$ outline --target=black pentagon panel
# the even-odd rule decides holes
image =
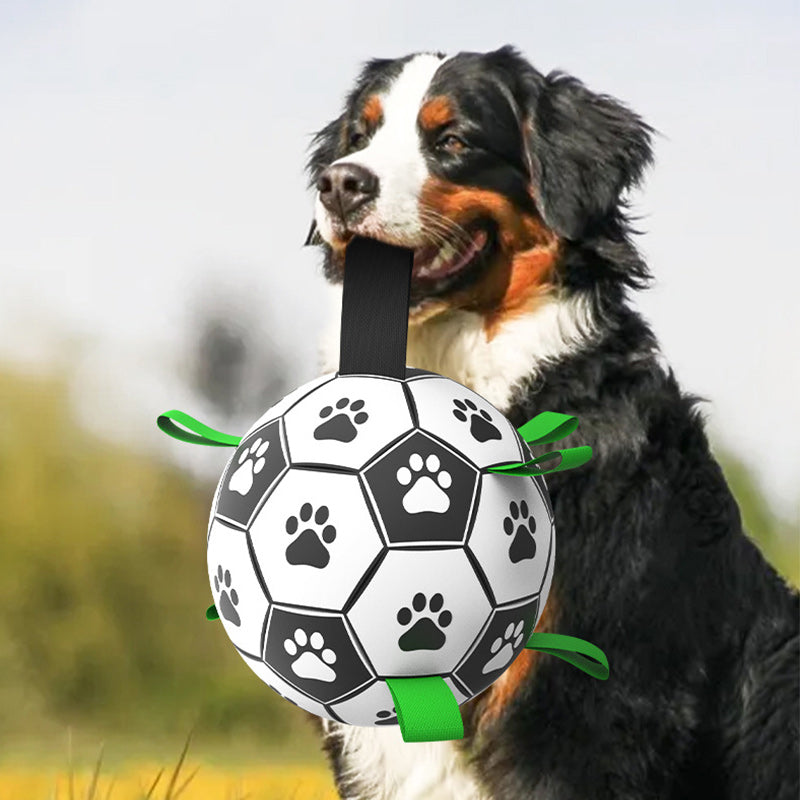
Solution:
[[[266,493],[273,487],[287,466],[281,434],[280,420],[274,420],[250,434],[240,443],[222,478],[215,512],[218,517],[243,527],[248,525]]]
[[[320,614],[274,606],[269,617],[264,653],[264,661],[285,680],[310,697],[322,703],[328,703],[349,694],[370,681],[374,677],[356,648],[352,634],[341,616]]]
[[[454,677],[474,695],[482,691],[499,678],[523,649],[532,632],[536,622],[539,610],[539,598],[537,597],[523,603],[495,610],[490,620],[478,638],[471,651],[454,673]]]
[[[462,458],[439,442],[421,432],[417,431],[401,441],[379,457],[364,473],[368,492],[390,545],[412,545],[422,543],[449,543],[464,542],[477,486],[477,471]]]

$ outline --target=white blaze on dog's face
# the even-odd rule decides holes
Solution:
[[[353,226],[352,232],[410,246],[420,244],[424,238],[418,205],[423,186],[430,175],[422,152],[417,126],[417,117],[433,77],[445,59],[431,54],[420,54],[407,62],[398,76],[384,92],[371,95],[371,113],[381,121],[366,147],[335,160],[333,164],[356,164],[369,170],[379,178],[379,190],[377,196]],[[333,220],[317,193],[314,217],[322,237],[332,245],[338,236],[333,226],[340,220]]]

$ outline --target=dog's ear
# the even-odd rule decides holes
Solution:
[[[638,183],[644,170],[652,161],[651,138],[653,130],[628,108],[609,96],[595,94],[573,77],[556,72],[545,76],[535,73],[526,122],[526,139],[534,189],[541,213],[549,226],[568,239],[577,239],[619,214],[623,193]]]

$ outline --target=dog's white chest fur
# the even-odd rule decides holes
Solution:
[[[489,800],[488,795],[482,793],[474,777],[468,770],[456,747],[450,742],[439,742],[408,744],[404,742],[398,727],[363,728],[326,723],[328,735],[338,737],[343,748],[345,766],[345,779],[351,779],[358,788],[357,793],[346,796],[347,800]]]
[[[451,378],[479,393],[504,413],[511,403],[516,386],[545,361],[558,358],[579,348],[592,333],[593,327],[585,301],[574,299],[565,301],[554,298],[544,302],[534,311],[505,323],[491,340],[487,340],[481,316],[473,312],[453,311],[409,328],[407,363]],[[325,722],[326,735],[338,738],[342,751],[346,775],[359,789],[346,800],[490,800],[457,748],[450,742],[406,744],[396,727],[363,728]],[[326,372],[338,367],[341,288],[334,290],[333,319],[321,349]]]
[[[441,374],[471,388],[504,413],[510,406],[515,389],[519,382],[532,375],[543,362],[554,360],[578,349],[593,333],[594,329],[587,301],[582,296],[563,300],[553,297],[543,301],[535,310],[505,322],[489,341],[486,336],[483,317],[478,313],[458,310],[445,313],[418,325],[410,325],[408,333],[407,364]],[[341,304],[341,286],[334,287],[333,314],[327,335],[322,343],[322,360],[325,371],[337,370],[338,365]]]

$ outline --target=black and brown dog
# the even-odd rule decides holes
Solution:
[[[682,392],[671,369],[664,366],[652,330],[627,301],[628,292],[648,285],[649,271],[632,242],[624,199],[651,161],[651,128],[623,105],[564,74],[540,74],[511,46],[487,53],[426,53],[366,63],[339,116],[316,134],[308,167],[317,202],[310,241],[323,246],[325,275],[340,282],[348,239],[357,233],[415,249],[408,362],[469,385],[520,424],[546,408],[576,415],[582,423],[574,443],[591,443],[595,457],[588,466],[549,479],[558,535],[558,569],[540,628],[583,637],[604,647],[613,667],[610,681],[598,684],[556,660],[524,651],[500,680],[465,707],[468,737],[461,743],[404,745],[396,728],[356,728],[325,721],[325,740],[342,797],[364,800],[572,800],[711,799],[794,800],[798,797],[798,596],[785,585],[742,530],[739,512],[709,447],[696,398]]]

